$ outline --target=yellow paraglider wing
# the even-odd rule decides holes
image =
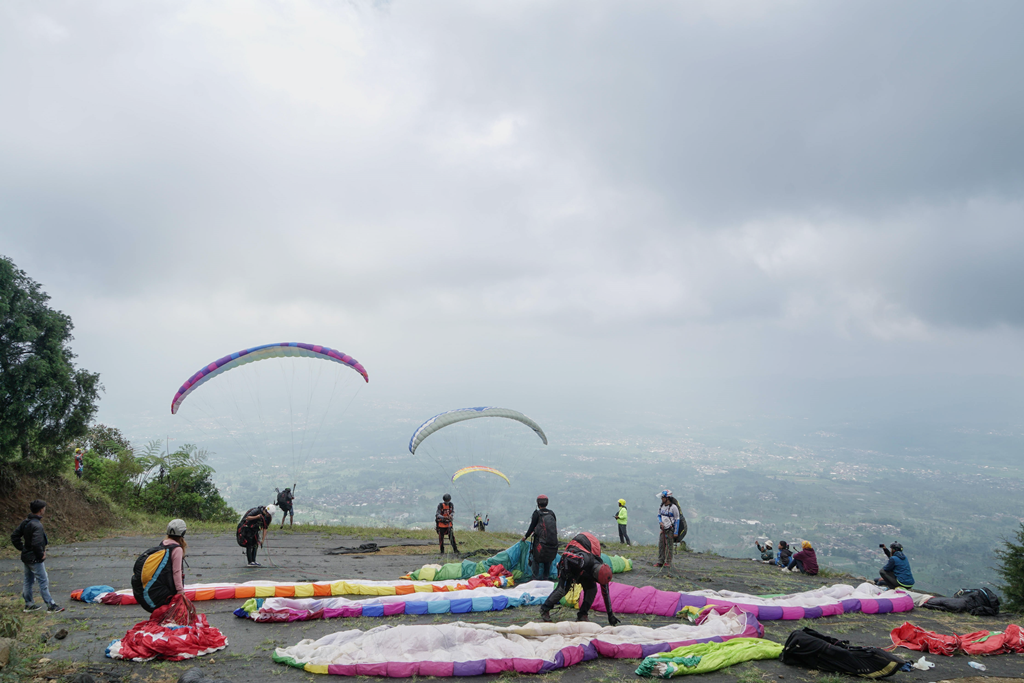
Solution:
[[[510,486],[512,484],[506,475],[494,468],[483,466],[470,466],[458,470],[453,474],[452,481],[454,482],[462,476],[472,472],[488,472],[496,475],[506,480],[506,481]]]

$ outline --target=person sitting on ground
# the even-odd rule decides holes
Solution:
[[[778,550],[775,559],[775,564],[782,568],[788,568],[791,562],[792,555],[792,551],[788,544],[788,542],[784,540],[780,540],[778,543]]]
[[[282,530],[287,516],[290,527],[294,527],[294,519],[293,502],[295,498],[292,492],[291,488],[286,488],[278,494],[277,501],[277,505],[282,512],[281,527]]]
[[[181,519],[174,519],[168,523],[166,530],[166,538],[157,546],[140,555],[136,562],[131,583],[136,602],[148,612],[152,613],[158,608],[167,604],[177,595],[184,595],[184,578],[182,565],[187,546],[184,536],[187,529],[185,521]]]
[[[758,551],[761,553],[760,558],[764,563],[772,563],[775,557],[773,549],[773,545],[771,540],[766,540],[763,546],[755,540],[755,545]]]
[[[793,555],[788,566],[781,569],[784,571],[798,571],[801,573],[809,575],[817,575],[819,570],[815,552],[810,542],[806,540],[802,542],[802,549]]]
[[[64,608],[53,601],[49,591],[49,580],[44,564],[48,539],[41,521],[46,512],[46,502],[38,499],[30,503],[30,513],[11,534],[12,545],[21,552],[21,558],[24,567],[23,580],[23,597],[25,604],[24,612],[34,612],[43,608],[33,601],[33,583],[38,583],[41,598],[50,612],[63,612]]]
[[[567,545],[558,564],[558,581],[554,590],[548,597],[540,609],[541,619],[545,622],[552,622],[550,611],[577,582],[582,587],[582,594],[576,621],[581,622],[589,621],[589,611],[596,597],[597,586],[600,585],[610,627],[620,623],[614,614],[608,587],[612,576],[612,568],[602,562],[600,544],[595,536],[586,531],[575,536]]]
[[[631,546],[631,543],[627,532],[628,512],[626,506],[626,501],[623,499],[619,499],[618,502],[619,507],[616,513],[615,518],[617,522],[619,535],[619,542]]]
[[[474,521],[473,528],[481,532],[486,532],[486,527],[489,523],[489,514],[485,520],[478,512],[474,517]]]
[[[672,563],[675,538],[678,528],[680,513],[677,503],[670,490],[665,490],[659,494],[661,501],[661,505],[659,509],[658,518],[660,528],[658,561],[653,566],[660,567],[670,568]]]
[[[891,589],[900,588],[910,590],[915,582],[911,570],[909,562],[904,553],[902,545],[898,542],[893,542],[888,550],[883,544],[880,546],[888,557],[888,561],[879,572],[881,578],[874,582],[879,586],[885,586]]]
[[[236,531],[236,539],[238,544],[246,549],[247,566],[256,568],[263,567],[256,560],[258,548],[264,544],[267,530],[272,522],[272,517],[277,508],[272,504],[265,506],[257,506],[248,510],[239,522]]]
[[[531,568],[534,580],[550,580],[551,565],[558,553],[558,542],[557,521],[555,513],[547,507],[550,499],[541,493],[536,500],[537,509],[533,513],[530,526],[520,542],[526,542],[529,537],[533,536]]]

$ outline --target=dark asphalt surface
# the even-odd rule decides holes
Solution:
[[[53,597],[68,609],[58,616],[24,615],[64,623],[71,633],[64,641],[50,641],[54,649],[44,656],[82,662],[98,680],[173,681],[185,670],[198,665],[210,676],[238,682],[316,680],[325,678],[271,662],[272,649],[338,631],[380,625],[385,620],[370,618],[278,624],[258,624],[231,614],[243,600],[204,601],[195,604],[228,639],[228,649],[188,663],[136,663],[111,661],[103,656],[106,646],[148,615],[138,606],[89,605],[69,600],[71,590],[101,584],[127,589],[135,557],[159,539],[122,537],[107,540],[51,547],[46,561]],[[315,534],[271,535],[268,540],[269,552],[259,554],[266,569],[245,568],[244,554],[230,535],[198,534],[189,538],[187,578],[188,582],[305,581],[349,579],[393,580],[425,563],[440,561],[438,555],[324,555],[324,549],[367,542],[363,539]],[[670,572],[654,568],[643,556],[634,559],[634,571],[616,576],[616,581],[676,590],[709,589],[740,590],[757,594],[794,592],[840,581],[783,574],[758,563],[683,552]],[[888,646],[888,631],[906,621],[944,633],[1002,629],[1010,617],[980,618],[918,610],[907,615],[848,615],[802,622],[766,622],[766,637],[783,643],[793,629],[809,626],[860,645]],[[543,680],[586,681],[639,680],[633,673],[639,662],[631,660],[597,660],[545,676]],[[771,661],[740,665],[702,677],[707,681],[732,683],[740,675],[775,681],[818,681],[813,673]],[[900,673],[895,677],[904,682],[926,683],[975,675],[964,655],[948,658],[928,655],[938,666],[929,672]],[[979,659],[988,667],[987,676],[1024,677],[1024,655],[1004,655]],[[446,618],[502,624],[523,623],[535,619],[535,610],[515,609],[497,613],[480,613]],[[21,594],[22,564],[14,558],[0,560],[0,591]],[[387,618],[389,623],[433,623],[434,616]],[[658,626],[665,619],[627,615],[627,622]],[[575,613],[563,610],[552,613],[559,619],[574,619]],[[375,539],[380,545],[418,542],[392,539]],[[921,654],[900,650],[898,654],[916,659]]]

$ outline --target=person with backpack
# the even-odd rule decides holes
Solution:
[[[809,575],[817,575],[819,570],[815,551],[810,542],[806,540],[802,542],[802,549],[792,556],[788,565],[783,567],[781,571],[798,571],[801,573]]]
[[[272,522],[272,517],[277,508],[273,504],[266,506],[257,506],[248,510],[241,518],[236,529],[236,540],[238,545],[246,549],[247,566],[256,568],[263,567],[256,560],[258,548],[264,543],[267,530]]]
[[[898,542],[894,542],[888,549],[882,543],[880,546],[888,557],[888,561],[879,572],[881,578],[874,582],[879,586],[885,586],[891,589],[902,588],[908,590],[912,588],[915,582],[909,562],[904,553],[902,545]]]
[[[489,514],[486,518],[478,513],[476,513],[474,517],[474,521],[473,528],[481,532],[486,532],[486,528],[489,524]]]
[[[764,563],[772,563],[774,559],[773,544],[770,539],[765,541],[763,547],[759,542],[755,541],[755,545],[759,553],[761,553],[760,558]]]
[[[567,545],[558,564],[558,581],[554,590],[548,597],[540,609],[541,619],[545,622],[551,622],[550,610],[577,584],[581,585],[582,592],[576,622],[589,622],[589,611],[595,599],[598,585],[601,589],[609,625],[614,626],[620,622],[614,615],[608,586],[612,576],[612,570],[601,558],[600,542],[593,534],[582,532],[574,537]]]
[[[624,543],[631,546],[630,540],[628,536],[627,529],[628,514],[626,506],[626,501],[623,499],[619,499],[618,502],[619,507],[615,516],[618,525],[619,539],[620,544]]]
[[[665,490],[659,494],[661,501],[658,516],[660,529],[659,542],[659,557],[654,566],[667,568],[671,567],[675,538],[678,528],[680,517],[680,513],[678,505],[670,490]]]
[[[446,537],[449,538],[452,549],[455,554],[459,553],[454,534],[453,528],[454,524],[454,507],[449,493],[444,493],[442,502],[438,504],[435,516],[435,530],[438,535],[440,553],[444,555],[444,541]]]
[[[174,519],[168,523],[166,530],[166,538],[158,545],[142,553],[135,562],[131,584],[136,602],[150,613],[171,601],[175,595],[184,595],[184,576],[182,566],[187,544],[184,538],[187,529],[185,521],[181,519]]]
[[[778,543],[778,550],[775,559],[775,564],[780,567],[787,568],[790,566],[792,557],[792,551],[788,544],[788,542],[784,540],[780,540]]]
[[[551,565],[558,553],[558,541],[557,522],[555,513],[547,508],[549,500],[546,495],[540,494],[536,500],[537,508],[533,513],[530,526],[522,538],[522,542],[533,536],[531,569],[535,580],[550,580]]]
[[[84,453],[82,448],[76,448],[74,456],[74,470],[77,478],[81,479],[84,471]]]
[[[62,612],[66,609],[54,602],[49,592],[48,576],[44,564],[48,539],[41,521],[46,511],[46,502],[38,499],[30,502],[30,513],[11,534],[12,545],[21,552],[21,559],[24,565],[23,596],[25,604],[24,612],[34,612],[43,608],[33,601],[33,583],[38,583],[41,598],[46,605],[47,611],[57,613]]]
[[[294,526],[294,519],[293,504],[294,496],[291,488],[285,488],[284,491],[279,492],[277,498],[277,506],[282,512],[281,527],[279,528],[283,529],[285,522],[285,518],[288,517],[290,527]]]

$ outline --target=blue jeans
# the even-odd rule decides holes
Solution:
[[[27,606],[33,604],[33,592],[32,590],[33,582],[38,582],[40,595],[44,603],[48,606],[54,603],[48,589],[48,577],[43,562],[31,564],[24,564],[23,598]]]

